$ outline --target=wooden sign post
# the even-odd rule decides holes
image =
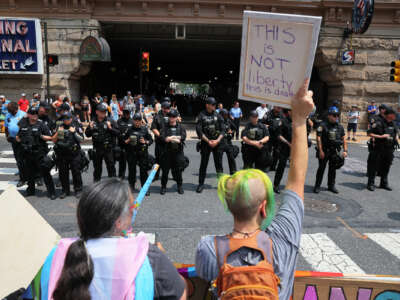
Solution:
[[[260,12],[244,11],[242,40],[241,63],[239,85],[239,99],[262,103],[267,103],[284,107],[290,107],[291,100],[306,78],[310,78],[317,44],[321,21],[321,17],[268,13]]]

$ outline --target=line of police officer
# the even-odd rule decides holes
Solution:
[[[135,113],[131,119],[130,110],[124,109],[121,118],[116,122],[107,117],[107,105],[99,104],[96,108],[96,116],[86,129],[85,133],[87,137],[92,137],[93,149],[88,151],[94,167],[93,178],[95,182],[101,179],[103,159],[105,162],[109,178],[116,176],[115,161],[119,162],[118,176],[123,180],[128,165],[128,180],[133,189],[135,188],[136,168],[139,167],[142,187],[154,162],[159,162],[162,172],[160,194],[165,194],[170,169],[179,194],[184,194],[182,174],[189,162],[184,153],[186,130],[179,121],[179,111],[170,108],[170,99],[166,97],[162,103],[162,109],[155,115],[151,128],[155,138],[155,159],[148,151],[148,147],[154,142],[149,130],[144,124],[142,113]],[[62,189],[61,199],[70,195],[69,170],[72,174],[75,195],[79,195],[82,189],[82,171],[90,164],[80,146],[84,137],[81,123],[73,116],[66,105],[61,105],[58,110],[58,119],[54,123],[48,116],[48,109],[44,104],[38,107],[30,107],[26,117],[19,122],[20,129],[16,139],[20,146],[24,175],[28,183],[27,195],[33,195],[35,191],[35,182],[39,176],[43,178],[50,198],[55,200],[55,188],[50,172],[55,162],[59,170],[59,177]],[[290,155],[291,139],[291,110],[275,107],[259,121],[257,111],[250,112],[250,119],[242,132],[242,155],[244,168],[257,168],[263,171],[276,170],[274,181],[274,192],[279,193],[281,180]],[[201,155],[197,193],[203,192],[209,158],[212,152],[217,175],[223,172],[222,156],[226,153],[231,175],[236,171],[236,158],[240,149],[232,143],[233,133],[236,129],[226,110],[222,109],[219,114],[215,111],[216,101],[212,96],[206,100],[205,109],[199,114],[196,131],[200,141],[196,146]],[[375,178],[378,174],[381,178],[380,187],[389,190],[388,175],[397,141],[397,129],[394,123],[395,113],[391,107],[380,105],[380,114],[371,119],[368,134],[371,138],[369,143],[368,172],[368,181],[367,188],[371,191],[375,190]],[[344,129],[338,122],[339,112],[338,108],[333,106],[328,110],[327,119],[317,126],[316,156],[319,162],[314,189],[314,193],[319,193],[325,169],[328,164],[328,190],[338,194],[335,184],[336,171],[343,165],[348,152]],[[48,157],[49,150],[46,141],[54,141],[54,160]]]

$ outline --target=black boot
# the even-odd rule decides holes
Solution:
[[[203,184],[199,184],[196,190],[197,193],[202,193],[203,189],[204,189],[204,185]]]
[[[166,186],[162,186],[160,190],[160,194],[163,195],[166,193]]]
[[[330,186],[329,185],[328,190],[331,191],[333,193],[338,194],[339,192],[334,185]]]
[[[313,190],[314,193],[318,194],[320,191],[320,186],[315,186]]]
[[[177,188],[179,194],[184,194],[184,191],[182,185],[178,185]]]
[[[373,184],[368,184],[367,187],[368,190],[371,191],[375,191],[375,185]]]
[[[276,194],[280,194],[280,190],[279,185],[277,185],[273,187],[273,189]]]

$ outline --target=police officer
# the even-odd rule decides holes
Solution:
[[[161,154],[161,163],[162,173],[160,194],[163,195],[166,193],[166,187],[168,180],[169,169],[172,169],[177,185],[178,194],[183,194],[184,192],[182,185],[183,180],[182,175],[185,163],[185,159],[183,150],[184,142],[186,139],[186,131],[185,129],[178,120],[179,114],[177,110],[173,109],[168,113],[169,121],[161,130],[161,139],[163,143]]]
[[[225,109],[221,109],[219,113],[223,118],[224,119],[225,129],[224,137],[221,142],[220,149],[221,153],[221,157],[223,157],[223,153],[226,153],[227,156],[230,173],[231,175],[235,173],[237,169],[236,166],[235,155],[234,151],[236,146],[233,145],[232,142],[233,137],[236,130],[236,127],[233,121],[229,116],[229,112]]]
[[[96,117],[90,123],[85,132],[87,137],[92,137],[93,149],[92,155],[94,170],[93,176],[94,178],[94,182],[100,181],[102,173],[102,162],[104,158],[106,164],[108,175],[108,177],[116,177],[116,172],[114,162],[114,155],[113,150],[115,143],[115,138],[119,136],[119,131],[116,122],[106,116],[107,112],[107,106],[103,103],[101,103],[96,106]]]
[[[375,177],[378,172],[381,177],[380,187],[389,191],[393,190],[388,184],[388,175],[394,156],[394,152],[395,148],[398,144],[397,139],[397,128],[394,122],[396,115],[395,111],[390,107],[386,107],[383,116],[374,117],[374,121],[368,131],[368,134],[371,138],[370,150],[367,163],[368,163],[368,180],[367,189],[371,191],[375,191]]]
[[[125,108],[124,108],[122,113],[122,117],[117,121],[118,128],[120,133],[118,139],[118,143],[120,150],[119,164],[119,168],[118,177],[122,179],[126,178],[125,177],[126,168],[127,160],[127,146],[124,141],[124,138],[129,128],[133,127],[133,121],[131,117],[130,118],[130,113],[129,109]]]
[[[165,97],[161,105],[161,109],[155,116],[152,123],[150,128],[154,135],[155,139],[155,155],[156,163],[160,164],[161,149],[162,149],[163,142],[161,139],[161,131],[164,126],[168,123],[168,114],[170,110],[170,105],[169,98]],[[158,179],[160,170],[156,173],[155,180],[157,180]]]
[[[70,190],[69,171],[71,170],[75,195],[77,198],[82,190],[82,178],[80,169],[81,157],[81,149],[80,144],[83,139],[83,131],[80,123],[76,119],[74,120],[71,112],[66,112],[62,117],[63,121],[63,125],[57,126],[56,131],[52,139],[55,144],[54,148],[57,158],[57,163],[59,170],[59,176],[62,188],[62,193],[60,196],[61,200],[70,195]]]
[[[40,102],[38,110],[38,116],[41,121],[49,128],[51,133],[53,134],[55,132],[56,126],[56,122],[50,118],[48,114],[49,114],[50,106],[45,102]]]
[[[280,188],[279,186],[288,160],[290,156],[291,143],[292,133],[292,128],[291,109],[283,109],[283,114],[284,116],[282,120],[282,124],[277,132],[279,143],[279,158],[277,167],[274,179],[274,192],[278,194],[280,193]]]
[[[244,166],[243,167],[244,169],[251,168],[256,168],[266,172],[266,168],[269,163],[267,153],[266,145],[269,140],[269,132],[266,126],[258,121],[258,112],[254,110],[250,112],[250,121],[246,125],[242,133],[242,154]]]
[[[314,188],[314,193],[320,193],[320,186],[322,182],[323,176],[327,164],[329,161],[328,180],[328,190],[334,193],[339,193],[335,186],[336,168],[336,162],[343,145],[343,158],[347,157],[347,143],[345,139],[345,132],[343,126],[338,123],[339,111],[337,107],[331,107],[328,112],[327,121],[323,121],[317,128],[317,154],[319,165],[316,176],[316,180]]]
[[[218,175],[223,172],[221,152],[219,150],[220,143],[225,132],[225,127],[223,119],[219,114],[215,112],[216,106],[216,100],[212,97],[208,97],[206,100],[206,109],[199,113],[196,129],[197,135],[201,142],[200,147],[201,159],[199,173],[199,184],[196,190],[197,193],[201,193],[204,188],[204,183],[210,154],[213,153],[215,168]]]
[[[129,128],[124,138],[125,142],[127,146],[127,159],[129,171],[128,180],[130,185],[133,191],[135,189],[136,173],[136,167],[138,164],[140,171],[140,181],[142,186],[144,185],[148,175],[148,147],[153,143],[153,139],[147,127],[142,125],[142,115],[139,113],[135,113],[133,116],[133,126]],[[146,195],[150,195],[149,190]]]
[[[38,119],[38,110],[34,107],[30,107],[27,112],[27,118],[23,118],[19,123],[20,128],[17,136],[16,137],[17,142],[21,143],[23,161],[23,165],[25,170],[28,183],[27,196],[35,195],[35,180],[37,172],[39,172],[43,178],[47,189],[48,195],[53,201],[56,198],[53,180],[50,174],[51,167],[49,158],[47,157],[48,149],[46,142],[51,140],[51,134],[49,129],[43,122]]]
[[[268,130],[270,135],[270,140],[268,144],[268,150],[272,158],[272,162],[270,168],[271,172],[275,170],[279,157],[279,148],[280,142],[278,138],[278,133],[282,124],[282,108],[278,106],[274,106],[272,110],[265,114],[262,120],[263,124],[267,125]]]

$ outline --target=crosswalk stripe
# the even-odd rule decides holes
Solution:
[[[8,158],[1,157],[0,159],[0,163],[14,163],[15,165],[16,161],[15,158],[10,158],[6,157]]]
[[[0,154],[4,156],[5,155],[13,155],[13,151],[11,150],[3,150],[5,151],[1,151]]]
[[[4,190],[8,188],[11,185],[15,186],[17,185],[17,181],[0,181],[0,190]],[[27,187],[26,183],[24,186],[18,187],[17,188],[17,189],[22,190],[27,188]]]
[[[347,274],[365,274],[365,272],[348,256],[328,237],[326,233],[317,233],[313,234],[303,234],[301,239],[300,248],[300,252],[302,256],[312,267],[314,271],[325,272],[335,272]]]
[[[400,259],[400,233],[367,233],[366,235],[372,240],[383,248],[390,252],[393,255]]]

